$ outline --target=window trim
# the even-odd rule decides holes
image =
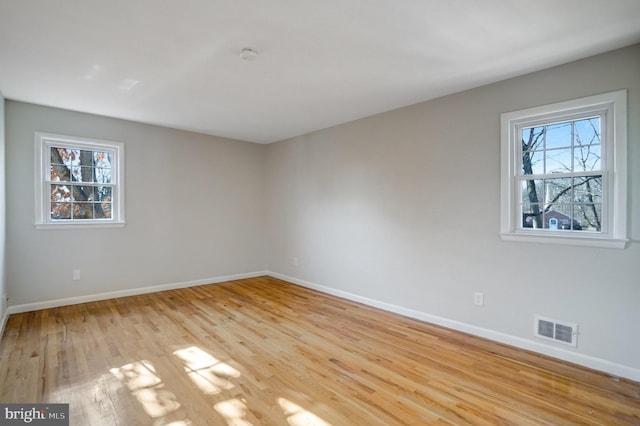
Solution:
[[[553,104],[509,112],[501,114],[501,223],[500,236],[503,241],[530,242],[624,249],[629,241],[627,234],[627,90],[611,92]],[[547,230],[522,228],[519,224],[521,220],[519,212],[519,178],[522,166],[520,128],[560,121],[568,121],[588,114],[604,114],[604,163],[602,169],[604,194],[602,207],[606,223],[601,233],[580,233],[574,232],[562,234]]]
[[[35,132],[34,139],[35,163],[34,167],[35,183],[35,229],[87,229],[125,227],[124,196],[125,192],[124,183],[124,144],[120,142],[40,132]],[[50,195],[47,189],[46,168],[49,164],[48,158],[50,146],[60,145],[71,148],[112,151],[114,155],[112,166],[113,191],[112,196],[112,219],[75,219],[55,220],[50,218]]]

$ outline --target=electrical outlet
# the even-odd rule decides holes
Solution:
[[[484,304],[484,294],[481,292],[475,292],[474,295],[474,305],[479,306],[483,306]]]
[[[76,281],[80,280],[80,270],[78,269],[76,269],[72,271],[72,278],[75,282]]]
[[[293,266],[297,267],[299,262],[298,259],[298,257],[294,257],[293,256],[292,261]]]

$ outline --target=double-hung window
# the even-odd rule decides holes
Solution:
[[[626,90],[566,102],[501,114],[502,140],[501,236],[503,240],[539,242],[624,248],[627,242],[626,225]]]
[[[36,132],[35,137],[35,151],[36,155],[35,170],[35,182],[36,192],[35,207],[36,227],[41,228],[95,227],[104,226],[124,226],[124,182],[123,178],[124,150],[122,143]]]

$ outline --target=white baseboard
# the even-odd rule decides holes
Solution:
[[[4,331],[10,314],[6,311],[5,311],[2,317],[2,319],[0,325],[0,340],[4,335]]]
[[[268,275],[308,288],[360,303],[405,316],[484,338],[501,343],[528,350],[610,374],[614,376],[626,378],[640,383],[640,369],[616,363],[606,360],[548,345],[540,342],[534,341],[442,317],[365,297],[310,282],[274,272],[268,271]]]
[[[2,317],[0,325],[0,337],[1,339],[4,334],[4,332],[9,315],[7,304],[7,298],[6,294],[5,294],[1,296],[0,307],[1,305],[0,312],[2,313]]]
[[[239,274],[174,283],[130,289],[67,298],[10,306],[8,308],[5,316],[12,314],[77,304],[112,299],[122,297],[132,296],[170,290],[197,286],[201,285],[222,283],[223,282],[256,277],[267,275],[267,271],[259,271],[257,272]]]

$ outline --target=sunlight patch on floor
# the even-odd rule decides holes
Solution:
[[[154,366],[149,361],[144,360],[128,364],[118,368],[113,368],[110,370],[112,374],[128,387],[132,394],[140,403],[147,414],[154,418],[161,417],[173,411],[177,410],[180,406],[175,395],[171,392],[165,389],[161,379],[156,373]]]
[[[175,419],[176,411],[182,406],[177,400],[176,395],[166,389],[162,380],[153,364],[145,359],[114,368],[110,369],[111,374],[117,378],[121,383],[127,386],[131,393],[139,402],[147,414],[155,419],[155,424],[159,425],[158,421],[169,421],[169,423],[162,423],[163,426],[189,426],[193,423],[188,419],[170,421],[171,416]],[[176,357],[181,360],[185,373],[202,392],[209,395],[216,395],[234,388],[231,379],[240,377],[241,373],[231,366],[217,359],[205,351],[196,346],[192,346],[172,352]],[[290,426],[332,426],[328,422],[311,412],[285,398],[277,398],[277,402]],[[214,408],[225,420],[228,426],[253,426],[247,418],[249,411],[246,399],[233,398],[214,403]],[[169,418],[161,419],[171,413]]]
[[[216,411],[225,418],[228,426],[253,426],[250,422],[245,419],[247,411],[247,406],[245,400],[235,399],[225,400],[214,405]]]
[[[330,426],[332,425],[311,412],[284,398],[278,398],[277,401],[287,418],[287,422],[292,426]]]
[[[239,377],[240,373],[235,369],[227,364],[220,361],[198,347],[193,346],[188,348],[175,351],[174,354],[183,361],[185,371],[194,384],[205,394],[210,395],[218,394],[223,390],[228,390],[234,387],[229,378]]]

